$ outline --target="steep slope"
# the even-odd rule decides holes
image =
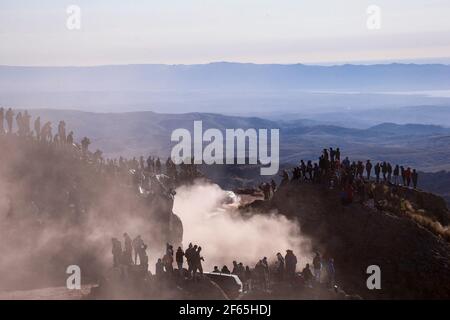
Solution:
[[[337,272],[337,281],[343,286],[345,291],[357,293],[366,298],[401,299],[441,299],[450,297],[450,244],[440,236],[415,221],[406,215],[373,208],[365,204],[355,203],[348,206],[341,205],[338,192],[323,188],[323,186],[292,182],[278,189],[271,201],[253,203],[252,209],[275,209],[291,218],[299,220],[303,233],[312,238],[316,249],[325,255],[334,258]],[[366,283],[368,276],[365,271],[369,265],[378,265],[381,269],[382,290],[368,290]]]
[[[167,241],[179,243],[182,236],[181,222],[178,217],[171,212],[170,201],[162,200],[155,191],[151,196],[144,196],[132,183],[132,177],[127,170],[116,173],[89,152],[83,153],[78,145],[59,144],[36,140],[31,137],[23,137],[12,134],[0,135],[0,206],[0,272],[4,275],[0,284],[0,290],[38,288],[44,286],[64,286],[66,277],[66,267],[74,264],[80,266],[83,272],[83,282],[93,280],[111,264],[110,251],[104,248],[110,248],[112,237],[122,238],[124,231],[134,235],[141,234],[144,240],[151,245],[153,251],[148,253],[152,260],[159,255],[155,248],[163,248]]]

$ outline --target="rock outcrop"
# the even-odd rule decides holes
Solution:
[[[311,238],[315,248],[328,256],[334,257],[335,261],[337,281],[342,285],[345,291],[360,294],[363,298],[402,299],[441,299],[450,297],[450,243],[438,233],[420,223],[410,215],[395,210],[389,211],[389,206],[376,208],[372,199],[362,203],[355,203],[346,206],[342,205],[337,191],[327,189],[320,185],[291,182],[279,188],[270,201],[255,201],[246,208],[263,212],[274,210],[300,222],[302,233]],[[411,210],[418,212],[431,219],[445,223],[448,212],[440,198],[434,195],[401,188],[398,194],[403,201],[409,201]],[[381,290],[369,290],[365,283],[369,275],[365,272],[370,265],[378,265],[381,270]]]

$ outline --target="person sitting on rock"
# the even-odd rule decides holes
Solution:
[[[282,182],[281,180],[280,186],[283,185],[287,184],[289,181],[289,176],[287,171],[285,170],[283,170],[280,176],[282,177]]]
[[[277,185],[275,181],[273,180],[275,179],[271,179],[271,185],[272,193],[276,193],[275,192],[277,188]]]
[[[221,273],[227,274],[231,274],[231,273],[227,266],[225,265],[224,265],[221,270]]]
[[[310,285],[313,278],[313,275],[310,269],[310,265],[307,263],[305,267],[302,271],[302,276],[305,282],[305,285],[309,286]]]

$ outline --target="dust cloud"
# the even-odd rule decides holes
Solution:
[[[274,260],[277,252],[284,254],[286,249],[292,249],[298,258],[300,266],[311,259],[310,241],[301,235],[298,223],[289,220],[285,217],[274,212],[263,214],[254,214],[248,217],[240,214],[236,209],[240,197],[233,198],[233,193],[222,190],[218,185],[206,183],[198,183],[192,186],[183,186],[177,189],[177,194],[175,198],[174,211],[182,220],[184,229],[183,244],[185,249],[190,242],[201,246],[204,259],[204,271],[211,271],[214,265],[221,267],[226,264],[229,268],[234,260],[241,262],[252,267],[261,259],[266,256],[270,262]]]
[[[111,177],[107,174],[99,171],[99,167],[80,158],[80,152],[68,146],[52,146],[12,135],[0,136],[0,207],[0,291],[13,290],[22,290],[50,286],[64,286],[67,278],[66,270],[69,265],[79,265],[82,271],[82,283],[96,281],[112,266],[111,237],[117,237],[123,244],[123,233],[126,232],[133,238],[140,234],[149,247],[148,253],[151,268],[165,247],[165,235],[160,231],[165,229],[154,217],[155,212],[127,183],[127,179]]]

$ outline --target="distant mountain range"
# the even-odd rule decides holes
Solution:
[[[390,64],[321,66],[294,64],[290,65],[229,63],[224,62],[199,65],[129,65],[86,67],[26,67],[0,66],[0,104],[18,107],[61,108],[100,112],[121,112],[146,110],[160,112],[210,112],[244,114],[256,114],[281,112],[294,113],[303,112],[332,111],[341,108],[352,108],[356,111],[384,107],[397,107],[423,105],[450,106],[450,98],[408,94],[408,92],[434,90],[450,90],[450,66],[439,64]]]
[[[164,160],[169,156],[171,149],[175,143],[170,141],[172,130],[179,128],[185,128],[192,132],[194,120],[202,120],[204,129],[215,128],[222,130],[229,128],[280,128],[280,144],[281,168],[291,168],[302,159],[316,161],[322,149],[330,147],[340,147],[343,157],[347,156],[353,160],[389,161],[394,164],[409,166],[420,170],[420,187],[443,196],[450,205],[450,128],[433,125],[383,123],[364,129],[350,128],[334,125],[324,124],[306,119],[273,121],[256,117],[240,117],[206,113],[162,114],[151,112],[109,113],[94,113],[69,110],[46,110],[30,110],[33,119],[39,115],[43,121],[52,121],[54,130],[60,120],[66,120],[67,130],[75,131],[75,140],[80,141],[84,136],[88,136],[92,142],[90,150],[101,149],[106,157],[160,156]],[[268,179],[268,176],[261,176],[259,166],[251,165],[202,165],[201,170],[210,178],[224,188],[229,189],[252,186]]]
[[[99,148],[108,156],[135,156],[152,154],[167,157],[175,143],[170,141],[171,132],[178,128],[185,128],[192,132],[194,120],[203,120],[203,129],[216,128],[223,131],[227,128],[268,128],[280,128],[280,153],[282,162],[288,164],[298,163],[300,159],[316,159],[323,147],[339,146],[344,154],[354,159],[380,161],[385,160],[414,167],[426,171],[450,170],[450,128],[432,125],[399,125],[392,123],[384,123],[365,129],[347,128],[335,125],[313,124],[306,120],[275,121],[254,117],[240,117],[206,113],[162,114],[151,112],[111,113],[92,113],[76,111],[54,110],[32,110],[31,114],[53,122],[55,127],[58,121],[62,119],[66,121],[69,130],[74,130],[76,139],[80,140],[84,136],[89,136],[93,143],[92,148]]]
[[[265,64],[229,63],[224,62],[198,65],[130,65],[87,67],[18,67],[0,66],[0,86],[2,90],[59,91],[195,91],[243,91],[312,90],[372,92],[377,91],[402,91],[450,89],[450,66],[438,64],[394,64],[321,66],[297,64],[286,65],[276,64]]]
[[[332,112],[303,113],[295,114],[284,114],[272,115],[273,119],[301,119],[306,116],[311,124],[332,124],[346,127],[359,128],[366,128],[377,125],[381,123],[390,122],[398,124],[418,124],[437,125],[446,127],[450,127],[450,106],[435,106],[426,105],[420,106],[394,108],[378,108],[362,110],[359,108],[341,108]]]

